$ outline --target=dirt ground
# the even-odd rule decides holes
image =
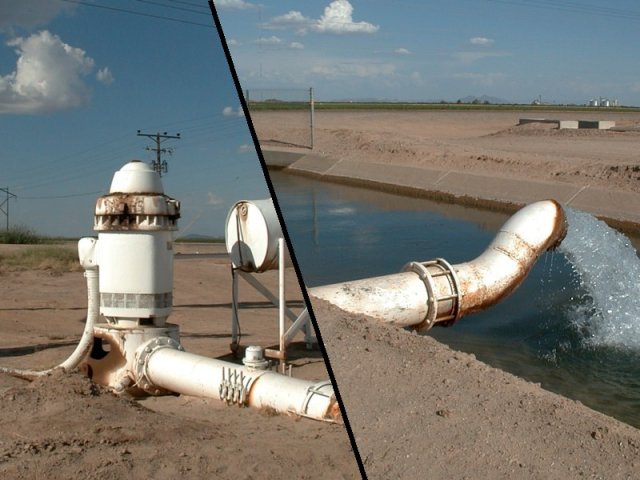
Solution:
[[[319,111],[315,113],[314,152],[335,158],[475,173],[489,174],[493,176],[557,181],[580,185],[600,186],[622,191],[637,191],[640,180],[640,161],[637,156],[638,144],[640,140],[640,113],[529,112],[507,111],[497,112],[459,111]],[[254,112],[251,116],[259,138],[264,145],[285,145],[298,142],[303,143],[309,126],[296,115],[285,112]],[[578,120],[612,120],[626,131],[585,129],[575,130],[559,130],[550,124],[536,123],[518,126],[519,118],[536,118]]]
[[[365,469],[370,479],[403,478],[515,478],[540,479],[591,478],[610,479],[637,478],[640,465],[640,431],[630,426],[476,360],[473,355],[457,352],[427,336],[423,337],[348,314],[320,300],[312,299],[314,310]],[[640,168],[638,157],[640,114],[586,114],[547,112],[316,112],[315,153],[335,158],[486,174],[507,178],[551,180],[579,185],[597,185],[613,191],[638,191]],[[270,112],[253,115],[254,125],[264,144],[285,146],[291,138],[301,137],[304,128],[285,113]],[[629,131],[557,130],[547,124],[517,125],[519,118],[586,119],[612,120]]]
[[[455,351],[427,336],[419,336],[404,330],[376,323],[363,317],[351,316],[318,299],[312,299],[313,306],[354,436],[369,479],[446,479],[636,479],[640,465],[640,431],[590,409],[579,403],[541,389],[539,385],[530,383],[478,361],[472,355]]]
[[[227,406],[220,401],[182,396],[153,397],[138,401],[119,398],[78,374],[56,375],[30,383],[0,374],[0,477],[9,479],[66,478],[108,479],[139,478],[173,479],[178,478],[360,478],[359,472],[346,431],[343,426]],[[86,312],[86,283],[81,272],[52,275],[45,271],[6,269],[0,270],[0,324],[3,334],[0,338],[0,365],[27,368],[47,368],[64,360],[73,349],[81,334]],[[177,259],[175,265],[174,310],[169,321],[180,325],[183,345],[187,351],[229,360],[231,281],[229,261],[224,254],[213,257]],[[240,286],[242,345],[277,346],[277,310],[243,281]],[[320,350],[307,350],[301,334],[290,353],[293,377],[322,380],[328,377]],[[303,304],[295,272],[287,271],[287,295],[294,311],[301,312]],[[277,285],[277,272],[267,272],[259,278],[274,291]],[[223,252],[223,246],[189,246],[185,250]]]

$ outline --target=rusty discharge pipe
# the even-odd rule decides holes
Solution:
[[[450,325],[463,316],[492,306],[508,295],[520,285],[542,253],[555,248],[566,235],[566,219],[562,207],[554,200],[545,200],[528,205],[517,212],[505,223],[485,252],[472,261],[451,266],[443,259],[425,262],[412,262],[406,265],[401,273],[312,288],[308,292],[333,304],[348,312],[367,315],[385,323],[390,323],[419,330],[429,330],[434,324]]]

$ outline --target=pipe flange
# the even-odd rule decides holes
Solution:
[[[451,326],[460,318],[460,297],[461,297],[458,279],[453,267],[445,260],[440,257],[434,260],[425,262],[411,262],[404,266],[402,272],[412,272],[417,274],[423,282],[427,291],[427,312],[424,319],[421,323],[414,327],[417,331],[428,331],[434,324],[439,323],[444,326]],[[449,295],[437,297],[434,281],[434,276],[446,276],[451,292]],[[438,305],[442,301],[451,301],[452,305],[450,310],[447,314],[440,316]],[[431,267],[438,270],[432,272],[428,269]]]
[[[441,275],[447,275],[452,293],[448,298],[453,301],[452,308],[448,319],[439,319],[442,323],[443,326],[451,326],[460,319],[460,309],[461,299],[463,295],[460,289],[460,284],[455,270],[451,264],[442,258],[439,258],[427,263],[431,265],[437,265],[442,270]],[[445,300],[445,298],[439,298],[438,301]]]
[[[403,267],[402,272],[412,272],[417,274],[423,282],[427,291],[427,312],[423,321],[419,324],[414,326],[415,330],[420,332],[427,331],[432,328],[437,316],[437,302],[434,295],[434,289],[433,280],[430,273],[427,269],[426,266],[419,262],[410,262]]]
[[[146,392],[153,395],[157,395],[169,393],[167,390],[156,387],[149,378],[147,371],[148,360],[153,353],[162,348],[170,348],[181,351],[185,350],[178,341],[170,337],[164,336],[160,336],[152,339],[141,345],[136,352],[134,366],[135,370],[136,386]]]

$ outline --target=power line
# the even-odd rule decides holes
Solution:
[[[103,193],[100,189],[99,191],[71,194],[64,195],[44,196],[23,196],[15,197],[24,200],[32,200],[53,199],[60,199],[78,197],[86,196],[95,195]]]
[[[117,136],[116,142],[110,141],[100,142],[95,146],[84,148],[70,154],[61,155],[53,161],[49,160],[46,164],[39,164],[21,169],[20,173],[12,176],[11,181],[19,186],[14,188],[20,199],[26,198],[20,192],[27,190],[32,190],[54,184],[87,178],[93,179],[99,174],[117,169],[123,157],[134,158],[138,155],[133,152],[138,149],[136,140],[123,142],[126,137],[130,137],[130,133]],[[224,117],[209,113],[196,117],[179,119],[165,124],[167,128],[178,130],[183,134],[188,133],[188,138],[180,137],[186,141],[181,142],[181,147],[191,147],[204,144],[215,144],[219,139],[240,138],[248,135],[246,121],[242,116]],[[29,163],[25,159],[20,162],[25,166]]]
[[[188,5],[200,8],[206,10],[207,14],[210,15],[210,9],[208,5],[197,4],[192,2],[177,0],[173,0],[173,3]]]
[[[62,0],[62,1],[89,7],[97,8],[140,16],[141,16],[159,19],[203,27],[212,28],[212,24],[207,24],[165,16],[146,13],[115,7],[90,3],[80,0]]]
[[[205,12],[191,9],[162,3],[158,3],[157,1],[149,0],[134,0],[140,3],[150,4],[166,8],[169,8],[177,10],[182,11],[193,13],[201,15],[205,15],[209,17],[211,16],[210,12]]]
[[[625,10],[608,7],[603,7],[592,5],[586,5],[574,2],[567,1],[535,0],[485,0],[490,2],[516,6],[521,6],[540,9],[562,11],[572,13],[579,13],[597,16],[619,18],[631,20],[640,20],[640,11]]]

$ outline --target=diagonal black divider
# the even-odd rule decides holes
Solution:
[[[290,253],[292,262],[315,332],[319,347],[322,353],[333,388],[340,407],[341,413],[358,466],[360,472],[363,478],[367,478],[363,463],[357,446],[339,390],[322,338],[321,334],[303,279],[282,215],[281,211],[267,168],[249,112],[236,71],[217,11],[213,0],[208,0],[215,25],[219,35],[220,39],[243,111],[263,172],[281,227],[284,238]]]

